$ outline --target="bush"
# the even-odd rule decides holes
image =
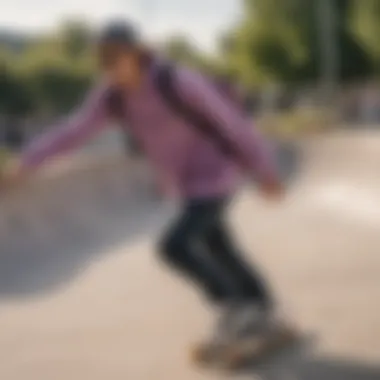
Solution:
[[[284,138],[311,134],[320,132],[330,128],[334,124],[334,116],[330,110],[319,108],[306,108],[300,110],[292,111],[279,114],[265,116],[258,120],[258,125],[268,134],[277,137],[284,137]]]

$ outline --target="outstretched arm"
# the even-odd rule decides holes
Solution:
[[[107,115],[105,101],[106,91],[106,87],[102,85],[92,90],[81,107],[62,123],[58,126],[54,127],[31,142],[22,153],[19,163],[22,169],[28,169],[35,168],[44,162],[54,157],[68,152],[84,143],[105,125],[106,113]]]

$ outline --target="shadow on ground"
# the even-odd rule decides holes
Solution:
[[[339,359],[330,359],[317,358],[319,359],[305,358],[301,356],[297,358],[297,364],[294,363],[281,366],[272,365],[272,367],[252,372],[257,375],[258,375],[260,379],[265,380],[378,380],[380,377],[380,367],[368,364],[355,363],[355,361]]]
[[[317,355],[313,352],[315,345],[315,339],[310,338],[292,349],[282,353],[260,365],[251,364],[244,369],[242,373],[252,375],[252,379],[269,380],[376,380],[380,379],[380,366],[357,362],[353,360],[341,358],[325,357]]]
[[[52,180],[47,184],[38,183],[30,186],[21,193],[6,199],[2,199],[0,221],[0,298],[11,298],[35,296],[54,291],[72,281],[94,262],[113,252],[118,252],[117,247],[126,244],[131,244],[147,234],[151,234],[156,230],[160,220],[165,220],[165,211],[167,207],[142,184],[134,186],[126,182],[126,176],[120,174],[120,169],[102,170],[98,173],[94,170],[70,174],[70,180],[64,177]]]

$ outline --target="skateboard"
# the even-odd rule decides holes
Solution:
[[[260,361],[282,349],[295,343],[299,340],[300,335],[290,328],[272,332],[264,335],[248,336],[228,344],[224,344],[204,343],[194,347],[191,353],[191,360],[195,365],[205,367],[212,367],[230,371],[238,370],[246,365],[255,363]]]

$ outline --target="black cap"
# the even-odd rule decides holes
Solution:
[[[124,44],[127,46],[137,46],[140,42],[140,36],[137,30],[134,25],[130,22],[126,21],[116,20],[116,21],[109,22],[101,32],[99,36],[98,42],[101,43],[109,43],[107,42]]]

